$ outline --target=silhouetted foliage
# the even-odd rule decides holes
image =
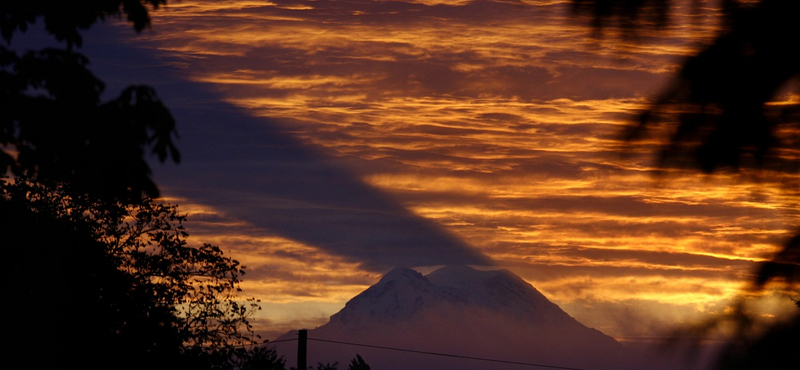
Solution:
[[[665,26],[668,21],[669,0],[572,0],[573,11],[578,14],[582,14],[586,12],[590,13],[593,27],[597,31],[601,31],[610,24],[623,27],[628,30],[632,30],[637,27],[650,27],[661,28]]]
[[[675,125],[665,138],[667,143],[658,153],[658,165],[662,167],[696,168],[708,173],[719,171],[766,170],[767,175],[781,176],[786,172],[796,172],[800,163],[796,151],[800,146],[800,103],[791,101],[772,104],[773,100],[800,75],[800,59],[796,50],[797,21],[800,16],[800,2],[777,0],[744,1],[720,0],[717,5],[721,11],[719,32],[709,44],[685,61],[681,70],[671,83],[642,114],[630,131],[625,133],[625,138],[632,147],[654,128],[666,123]],[[692,329],[694,334],[704,334],[727,324],[733,325],[735,335],[720,357],[719,367],[723,369],[800,369],[800,355],[797,351],[797,340],[800,336],[800,310],[787,320],[760,331],[747,308],[748,297],[746,292],[735,305],[733,313],[722,319],[710,321]],[[622,27],[628,36],[646,27],[662,28],[670,22],[671,0],[572,0],[576,14],[589,13],[597,31],[607,27]],[[763,292],[770,283],[782,284],[789,292],[795,291],[800,281],[800,233],[789,240],[772,259],[760,265],[751,283],[751,293]],[[798,183],[789,184],[789,191],[796,194]],[[693,1],[695,7],[709,6],[701,1]]]
[[[793,319],[770,328],[764,332],[754,333],[744,331],[745,327],[735,336],[733,340],[727,344],[722,353],[717,364],[718,368],[728,370],[763,369],[780,369],[791,370],[800,368],[800,353],[798,353],[798,341],[800,333],[800,315],[796,315]],[[750,319],[740,320],[737,324],[748,323]]]
[[[771,280],[776,279],[781,279],[790,284],[796,284],[800,283],[800,266],[797,265],[800,263],[800,233],[791,239],[785,244],[784,249],[779,252],[770,260],[762,263],[757,273],[755,283],[757,288],[761,288]]]
[[[661,121],[678,121],[667,144],[659,153],[659,163],[663,166],[691,166],[709,172],[724,169],[738,169],[744,167],[764,167],[773,169],[797,171],[800,159],[795,155],[787,155],[787,151],[797,147],[800,142],[800,103],[768,104],[794,78],[800,74],[800,61],[786,35],[796,34],[795,24],[800,10],[799,2],[774,0],[750,1],[720,0],[722,20],[719,33],[713,41],[697,54],[687,59],[672,84],[655,99],[626,137],[630,141],[641,139],[650,129]],[[594,0],[576,0],[572,2],[577,13],[590,12],[597,26],[618,25],[635,30],[646,25],[662,25],[668,20],[670,1],[666,0]],[[664,23],[641,21],[645,19],[662,19]]]
[[[25,176],[47,184],[70,183],[72,190],[106,198],[134,202],[143,196],[158,197],[158,189],[150,177],[150,169],[145,159],[148,149],[163,162],[169,158],[179,162],[179,154],[172,140],[175,133],[175,123],[168,110],[157,97],[154,90],[146,86],[130,86],[117,98],[104,103],[99,101],[105,85],[88,70],[89,59],[73,50],[73,46],[80,46],[82,42],[80,31],[107,17],[125,15],[138,32],[151,23],[146,5],[154,7],[164,4],[166,0],[68,1],[31,0],[27,1],[7,1],[0,3],[0,28],[5,45],[0,45],[0,173],[10,172],[17,176]],[[64,49],[49,48],[19,52],[8,47],[16,33],[23,32],[36,21],[43,22],[47,31],[66,44]]]
[[[243,268],[214,245],[189,246],[178,208],[151,200],[159,194],[145,158],[150,150],[161,162],[180,159],[173,141],[176,122],[149,86],[129,86],[114,100],[100,102],[105,85],[88,70],[89,59],[73,50],[82,46],[81,31],[109,17],[126,17],[137,33],[150,25],[148,9],[164,5],[166,0],[31,0],[0,2],[0,103],[0,172],[14,177],[0,179],[0,220],[4,257],[1,275],[11,302],[3,305],[4,330],[11,342],[3,349],[4,357],[27,368],[146,369],[284,369],[284,361],[270,348],[259,346],[248,319],[258,306],[255,300],[237,298]],[[11,48],[13,38],[37,22],[43,22],[45,30],[65,47],[20,51]]]
[[[348,366],[348,370],[371,370],[370,367],[363,359],[359,354],[356,354],[356,357],[352,359],[350,365]]]
[[[316,370],[337,370],[338,368],[338,362],[330,363],[326,363],[324,364],[320,362],[315,369]],[[309,366],[309,370],[313,368]]]
[[[3,305],[6,333],[13,333],[10,353],[25,359],[27,368],[47,368],[81,367],[85,368],[160,369],[203,368],[228,369],[237,364],[283,363],[265,349],[246,350],[241,346],[257,344],[248,319],[257,306],[254,300],[238,300],[239,278],[245,272],[238,262],[224,255],[219,247],[207,244],[192,247],[186,243],[187,234],[182,226],[185,216],[178,214],[176,207],[157,203],[147,199],[136,205],[128,205],[91,202],[90,198],[73,198],[62,186],[56,189],[18,179],[0,187],[0,222],[3,226],[4,267],[1,271],[7,294],[16,303]]]
[[[5,41],[10,41],[15,32],[25,32],[29,26],[39,20],[43,22],[47,31],[59,41],[65,41],[70,48],[74,45],[80,47],[82,43],[81,31],[89,28],[98,21],[102,21],[109,17],[115,17],[120,18],[124,15],[137,32],[142,30],[150,25],[148,6],[154,9],[166,4],[167,0],[94,0],[90,1],[80,0],[27,0],[23,1],[5,1],[0,4],[0,33]]]
[[[246,351],[241,355],[237,357],[237,362],[234,367],[239,370],[285,370],[285,360],[282,356],[278,357],[276,350],[273,348],[259,346]]]

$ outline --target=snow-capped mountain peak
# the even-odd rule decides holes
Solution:
[[[468,266],[446,266],[425,276],[409,268],[399,267],[390,271],[377,283],[349,301],[343,310],[331,317],[331,322],[350,323],[364,320],[382,322],[412,319],[416,316],[432,310],[472,308],[491,311],[499,315],[521,317],[552,324],[575,321],[556,305],[548,300],[527,282],[507,270],[481,271]]]
[[[377,345],[474,356],[494,357],[499,356],[515,361],[562,364],[568,366],[590,366],[595,369],[617,368],[619,358],[624,357],[622,345],[609,336],[581,324],[550,301],[530,284],[508,270],[483,271],[466,266],[446,266],[425,276],[409,268],[396,268],[387,273],[380,281],[350,300],[341,311],[333,315],[328,323],[309,332],[309,337],[332,341],[366,343]],[[448,368],[443,359],[435,360],[405,354],[401,357],[376,350],[368,361],[377,368],[395,370],[411,368],[422,369]],[[314,343],[321,359],[344,361],[342,350],[333,344]],[[482,363],[458,365],[463,369],[501,369]]]
[[[482,271],[466,266],[460,265],[458,266],[446,266],[431,273],[427,277],[432,284],[442,287],[449,287],[462,290],[468,295],[469,303],[476,306],[490,308],[511,315],[537,314],[541,316],[545,316],[550,320],[558,318],[565,319],[566,314],[531,285],[518,276],[506,269]]]

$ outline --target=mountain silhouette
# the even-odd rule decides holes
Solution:
[[[585,326],[559,308],[531,285],[508,270],[481,271],[467,266],[446,266],[425,276],[412,269],[401,267],[391,270],[377,283],[350,300],[342,310],[332,316],[327,324],[308,331],[308,364],[340,362],[345,363],[359,353],[373,369],[388,370],[413,369],[500,369],[531,368],[531,364],[550,367],[594,370],[609,369],[635,369],[638,356],[611,337],[597,330]],[[296,360],[296,341],[273,344],[291,366]],[[297,331],[286,333],[276,341],[297,338]],[[647,364],[649,369],[658,368],[655,364]]]

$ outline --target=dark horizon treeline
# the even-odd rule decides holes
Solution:
[[[245,270],[238,262],[224,255],[219,247],[207,244],[195,246],[189,244],[182,224],[185,219],[174,206],[143,199],[136,205],[126,205],[70,194],[64,186],[52,188],[21,178],[0,187],[0,223],[3,227],[4,266],[2,276],[7,300],[2,309],[5,331],[10,339],[3,349],[7,359],[15,359],[30,368],[143,369],[282,369],[284,361],[270,348],[264,347],[248,321],[259,307],[257,301],[238,297],[240,277]]]

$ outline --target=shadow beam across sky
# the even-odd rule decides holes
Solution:
[[[88,34],[85,53],[92,59],[92,70],[109,84],[108,93],[114,94],[127,84],[147,84],[153,86],[171,111],[178,123],[179,143],[182,159],[179,165],[153,164],[155,180],[165,194],[209,206],[279,236],[306,244],[359,263],[366,268],[379,272],[393,266],[418,266],[452,264],[490,265],[491,259],[432,221],[414,214],[383,192],[365,183],[335,160],[284,132],[285,128],[270,119],[254,117],[229,104],[200,84],[181,79],[175,69],[160,62],[148,51],[120,41],[131,30],[102,25]]]

